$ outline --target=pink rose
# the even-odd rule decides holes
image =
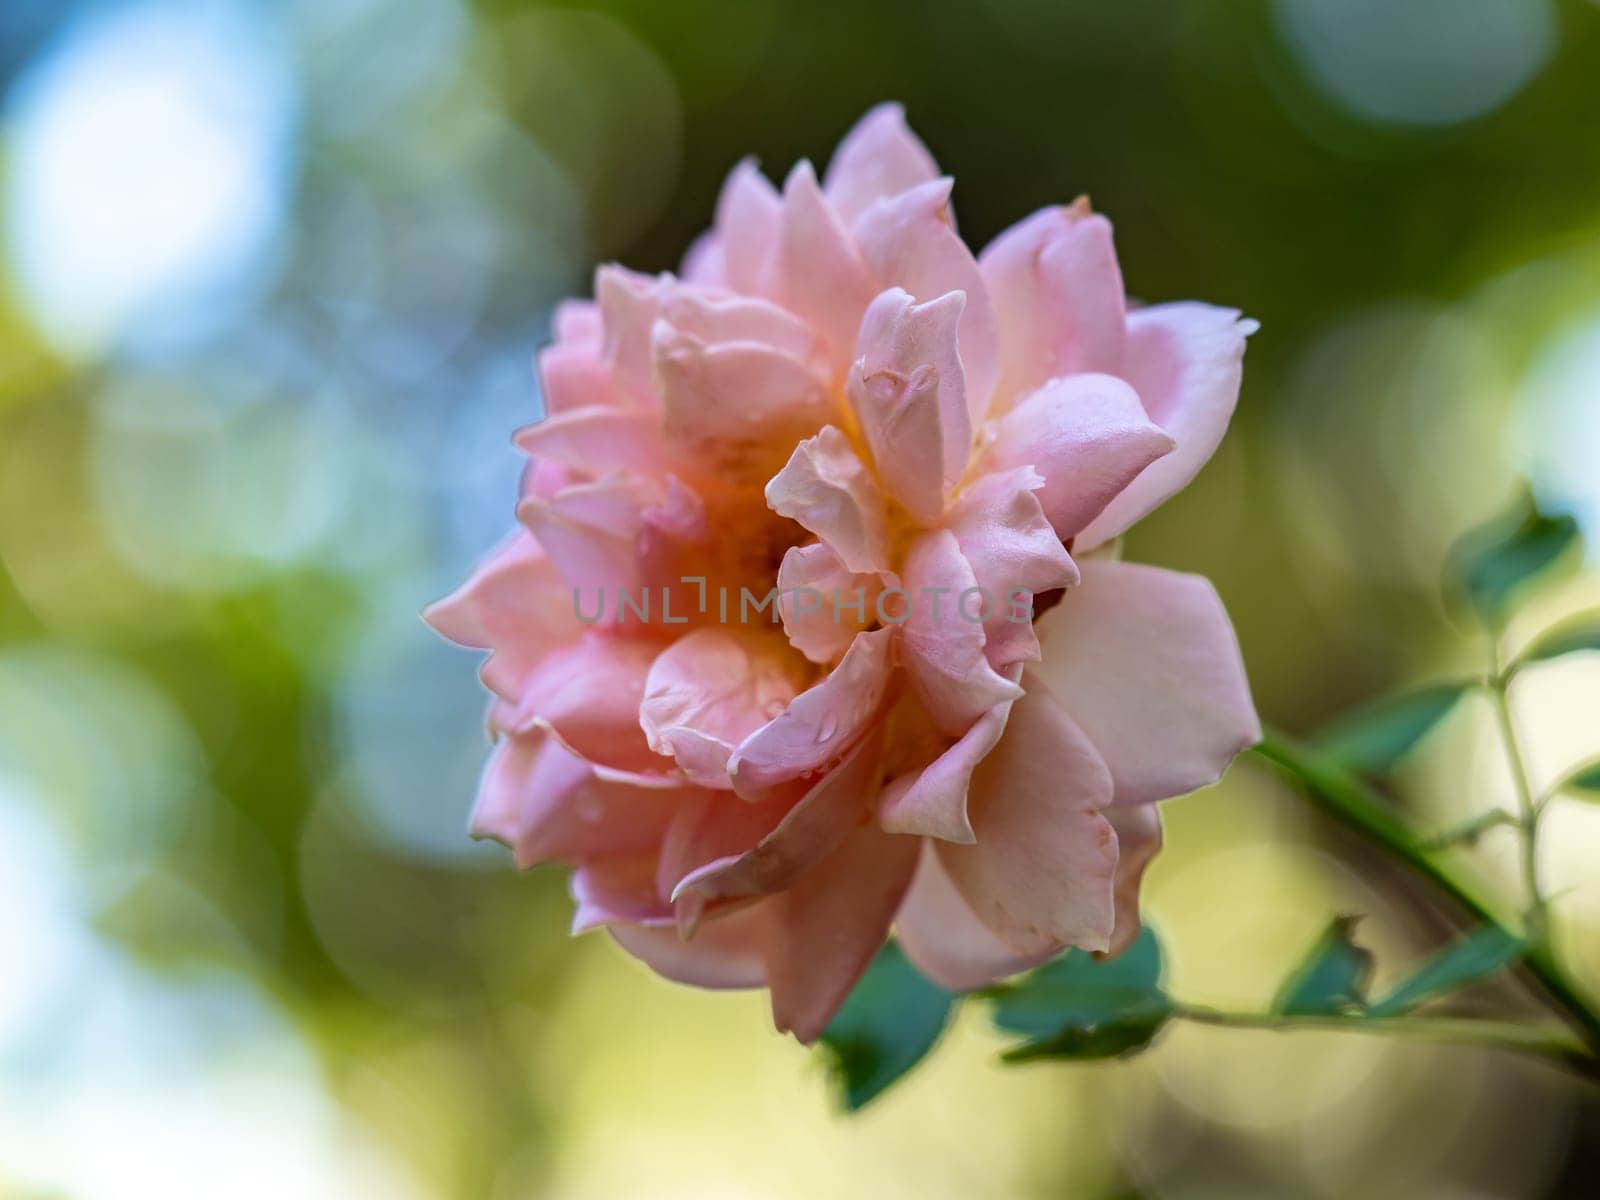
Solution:
[[[473,817],[473,832],[506,842],[520,867],[555,860],[572,866],[576,932],[599,926],[666,977],[707,987],[769,987],[776,1024],[808,1042],[823,1030],[892,928],[923,972],[952,989],[984,985],[1075,946],[1114,954],[1138,931],[1138,880],[1162,839],[1155,802],[1211,783],[1260,734],[1232,628],[1206,580],[1116,561],[1104,547],[1191,478],[1219,443],[1235,404],[1249,323],[1233,311],[1188,302],[1127,311],[1109,224],[1083,203],[1036,213],[973,257],[955,230],[946,180],[893,105],[872,110],[839,146],[822,185],[802,162],[778,192],[746,161],[731,173],[708,231],[675,278],[601,268],[593,302],[563,305],[539,365],[548,416],[517,437],[529,457],[514,533],[427,619],[449,639],[486,651],[494,744]],[[1030,620],[1037,595],[1055,603]]]

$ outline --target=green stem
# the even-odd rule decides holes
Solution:
[[[1487,902],[1428,851],[1363,780],[1340,767],[1324,762],[1283,735],[1273,733],[1254,750],[1256,754],[1279,767],[1300,783],[1304,791],[1317,805],[1403,863],[1481,923],[1505,926]],[[1589,1049],[1589,1060],[1600,1065],[1600,1011],[1575,988],[1546,944],[1530,945],[1521,965]]]
[[[1459,845],[1471,845],[1487,832],[1499,826],[1509,826],[1521,829],[1523,823],[1500,808],[1495,808],[1457,826],[1426,838],[1421,843],[1424,849],[1432,851],[1444,849]]]
[[[1371,1018],[1354,1015],[1289,1015],[1225,1011],[1203,1006],[1181,1004],[1174,1007],[1173,1016],[1195,1023],[1228,1028],[1281,1031],[1316,1030],[1408,1037],[1449,1044],[1490,1047],[1549,1058],[1592,1079],[1600,1070],[1600,1061],[1589,1054],[1583,1041],[1545,1029],[1471,1018],[1438,1018],[1409,1016],[1393,1018]]]
[[[1522,862],[1528,897],[1525,921],[1527,940],[1534,948],[1545,947],[1549,942],[1549,914],[1540,881],[1537,856],[1540,807],[1535,802],[1509,703],[1509,678],[1501,663],[1497,640],[1491,640],[1491,660],[1492,674],[1488,684],[1488,692],[1495,714],[1517,798],[1521,829]]]

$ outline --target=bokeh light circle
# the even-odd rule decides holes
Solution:
[[[1511,98],[1541,69],[1555,48],[1557,30],[1553,6],[1545,0],[1278,0],[1273,7],[1281,36],[1309,76],[1336,102],[1355,115],[1372,121],[1409,126],[1447,126],[1487,114]]]

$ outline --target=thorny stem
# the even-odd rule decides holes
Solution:
[[[1504,926],[1485,900],[1430,852],[1367,784],[1353,773],[1319,758],[1281,734],[1271,734],[1254,750],[1257,755],[1285,770],[1318,806],[1429,881],[1437,890],[1481,923]],[[1548,940],[1531,941],[1520,966],[1580,1039],[1585,1050],[1568,1063],[1600,1079],[1600,1008],[1580,993],[1552,954]]]

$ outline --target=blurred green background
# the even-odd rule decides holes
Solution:
[[[1233,435],[1195,485],[1129,538],[1129,556],[1213,576],[1236,621],[1263,715],[1303,732],[1383,688],[1482,661],[1436,599],[1447,543],[1509,499],[1519,475],[1600,533],[1600,6],[1544,0],[885,0],[630,0],[562,5],[460,0],[3,0],[0,30],[0,1196],[13,1198],[1022,1197],[1590,1197],[1600,1160],[1600,1097],[1504,1056],[1348,1038],[1176,1029],[1134,1063],[1001,1069],[993,1035],[966,1019],[927,1065],[857,1118],[836,1116],[819,1063],[770,1029],[763,996],[692,993],[656,980],[597,935],[569,942],[564,879],[464,837],[484,733],[471,658],[437,641],[416,618],[509,523],[518,462],[507,435],[540,412],[531,362],[555,299],[584,291],[596,261],[667,270],[707,220],[723,173],[748,152],[779,178],[798,156],[818,160],[871,103],[897,98],[949,173],[964,234],[975,247],[1035,208],[1086,193],[1115,221],[1125,278],[1135,297],[1227,302],[1259,319]],[[1440,930],[1406,892],[1247,761],[1217,789],[1168,805],[1169,848],[1150,875],[1148,912],[1170,948],[1174,991],[1194,1002],[1260,1004],[1333,912],[1360,910],[1389,974],[1425,955]],[[1483,714],[1463,705],[1404,772],[1402,800],[1426,829],[1510,797]],[[1541,781],[1600,747],[1600,663],[1571,660],[1526,675],[1515,698]],[[1550,818],[1548,871],[1563,950],[1590,988],[1600,987],[1600,814],[1571,807]],[[1460,855],[1515,912],[1515,848],[1503,829]],[[1600,601],[1595,557],[1517,629]]]

